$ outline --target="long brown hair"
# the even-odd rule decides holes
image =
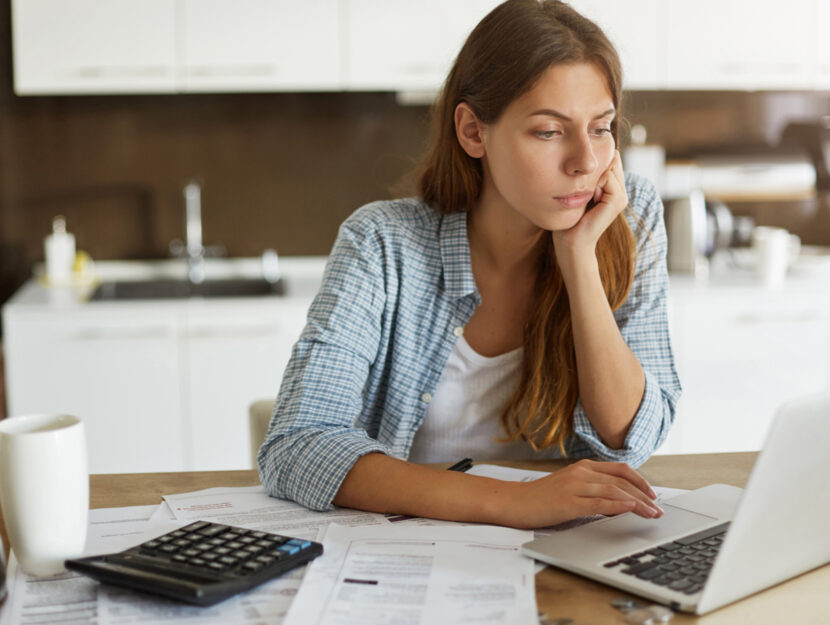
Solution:
[[[558,0],[508,0],[491,11],[472,31],[454,63],[432,112],[433,133],[429,149],[420,169],[420,189],[423,200],[444,213],[472,210],[480,195],[483,182],[481,160],[468,156],[457,140],[453,113],[459,103],[466,102],[481,123],[493,124],[512,101],[529,90],[549,67],[565,63],[592,63],[605,75],[617,114],[610,127],[617,144],[622,88],[622,67],[613,45],[595,24]],[[573,413],[579,394],[571,317],[567,292],[555,258],[551,237],[547,237],[539,267],[531,317],[524,330],[524,352],[519,385],[505,407],[501,419],[508,442],[524,438],[536,450],[556,445],[566,455],[566,442],[573,430]],[[610,305],[614,310],[625,300],[633,279],[636,245],[625,218],[621,213],[598,240],[596,251],[602,283]]]

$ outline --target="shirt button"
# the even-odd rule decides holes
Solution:
[[[457,337],[461,337],[463,334],[464,330],[463,326],[456,326],[453,330],[453,334]]]
[[[426,403],[430,403],[432,399],[432,395],[428,392],[426,392],[422,394],[421,398],[422,402]]]

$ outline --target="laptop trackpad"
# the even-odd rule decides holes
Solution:
[[[630,513],[597,521],[586,526],[591,528],[592,535],[606,544],[624,544],[624,540],[640,539],[653,543],[665,542],[669,539],[677,538],[694,532],[711,525],[718,518],[692,512],[663,503],[664,515],[658,519],[646,519]]]

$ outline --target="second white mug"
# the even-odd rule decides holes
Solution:
[[[11,546],[24,573],[37,576],[55,575],[64,572],[63,560],[82,555],[86,538],[89,503],[89,483],[86,440],[83,422],[78,417],[56,414],[37,414],[8,418],[0,422],[0,500]]]

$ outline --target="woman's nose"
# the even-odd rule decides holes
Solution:
[[[596,170],[598,162],[588,136],[578,136],[573,138],[569,153],[565,163],[566,171],[569,175],[584,175],[589,174]]]

